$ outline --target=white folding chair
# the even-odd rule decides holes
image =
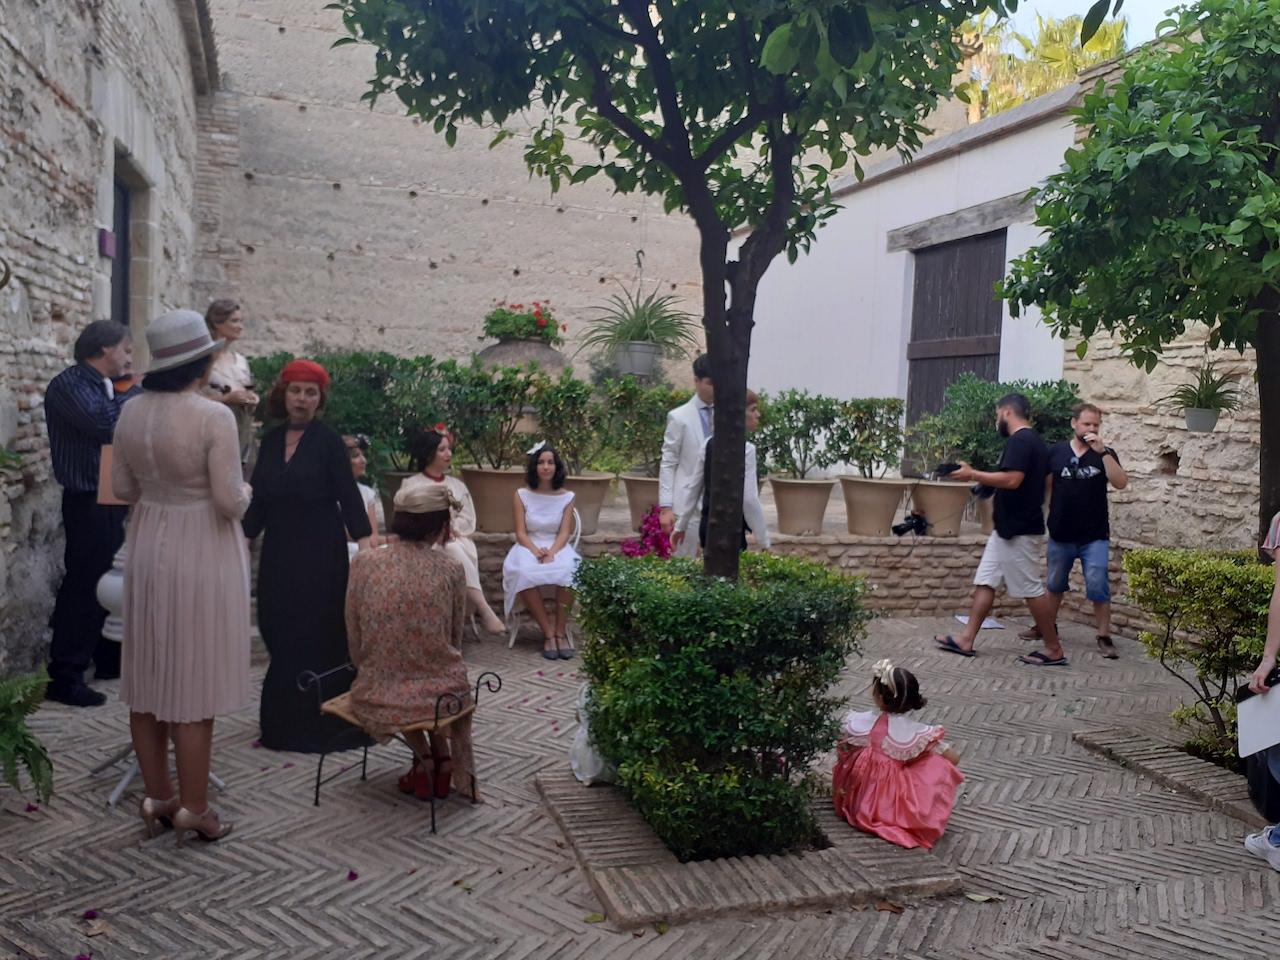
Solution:
[[[526,620],[531,618],[523,604],[518,603],[512,610],[509,619],[509,649],[513,648],[520,630],[522,619]],[[580,542],[581,530],[581,519],[578,510],[573,508],[573,524],[571,536],[569,543],[576,551]],[[554,598],[557,587],[553,586],[543,586],[540,590],[541,595],[546,599]],[[570,627],[566,622],[566,638],[572,646],[573,640]]]

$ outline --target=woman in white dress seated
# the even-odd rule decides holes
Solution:
[[[380,533],[385,525],[381,503],[376,490],[371,486],[363,482],[367,472],[367,457],[369,446],[368,438],[362,435],[344,435],[342,439],[350,457],[353,475],[366,510],[372,532],[368,542],[369,547],[377,547],[382,545]],[[349,559],[354,559],[359,545],[349,536],[348,544],[349,552]]]
[[[525,487],[516,491],[514,505],[516,542],[504,560],[503,577],[506,613],[509,617],[518,596],[533,616],[544,636],[543,658],[570,660],[575,652],[566,634],[567,620],[574,596],[571,586],[581,558],[569,543],[573,527],[574,492],[563,489],[566,473],[564,462],[553,448],[541,443],[529,451]],[[555,586],[556,612],[554,628],[543,603],[541,588]]]

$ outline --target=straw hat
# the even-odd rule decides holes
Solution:
[[[213,340],[202,315],[189,309],[176,309],[167,312],[154,319],[147,327],[145,333],[151,359],[147,372],[157,372],[174,368],[211,354],[222,348],[226,342],[222,339]]]

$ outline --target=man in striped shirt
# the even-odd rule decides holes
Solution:
[[[132,363],[132,345],[128,327],[108,319],[90,323],[75,341],[75,364],[54,377],[46,391],[45,407],[54,476],[63,489],[62,514],[65,537],[65,574],[58,591],[52,619],[53,636],[50,653],[48,698],[75,706],[97,706],[105,702],[105,695],[86,686],[84,674],[91,661],[95,663],[95,679],[112,679],[119,676],[119,645],[101,638],[106,613],[95,598],[98,579],[109,569],[124,537],[125,507],[97,504],[101,446],[110,444],[121,405],[131,393],[117,394],[111,381],[125,374]]]

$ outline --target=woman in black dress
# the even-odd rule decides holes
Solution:
[[[315,416],[323,406],[329,378],[323,367],[309,360],[295,360],[286,365],[269,398],[269,415],[286,420],[265,434],[252,478],[253,497],[243,522],[245,534],[251,539],[264,532],[258,580],[258,625],[271,659],[262,690],[260,714],[261,744],[270,749],[321,753],[347,725],[335,718],[319,716],[314,690],[300,691],[296,680],[304,670],[319,673],[344,664],[348,658],[344,611],[348,572],[347,536],[363,542],[372,533],[341,436]],[[326,697],[342,693],[350,684],[350,677],[337,677],[325,689]]]

